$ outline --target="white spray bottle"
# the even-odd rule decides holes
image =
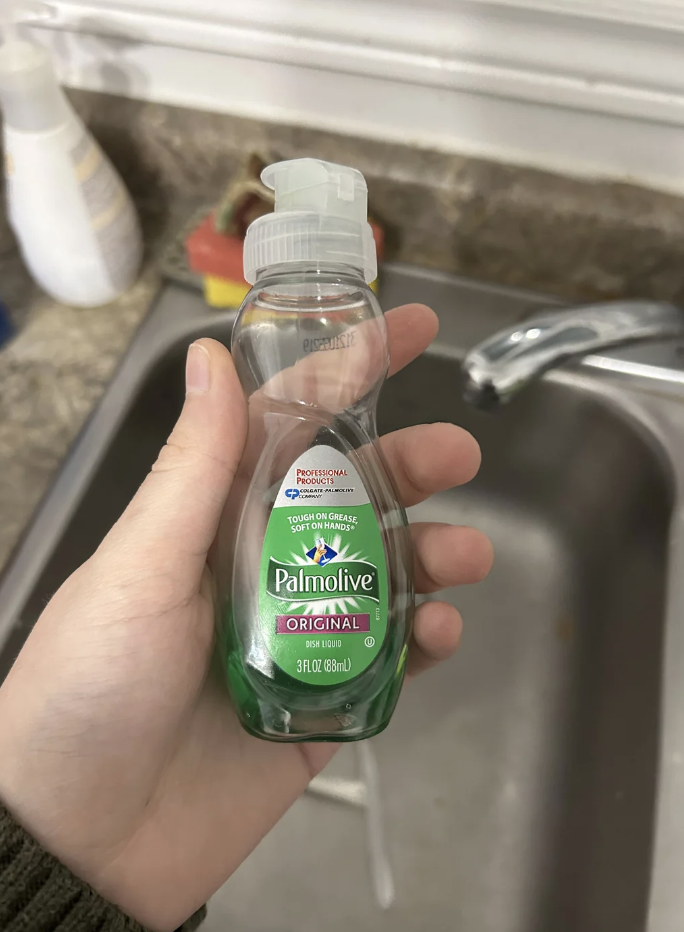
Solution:
[[[134,284],[142,257],[142,241],[136,212],[123,182],[73,109],[58,82],[49,51],[18,36],[17,22],[48,18],[52,12],[49,5],[22,0],[3,0],[0,5],[0,21],[6,40],[0,51],[0,99],[4,120],[5,168],[9,219],[31,274],[46,292],[59,301],[76,306],[97,306],[113,300]]]

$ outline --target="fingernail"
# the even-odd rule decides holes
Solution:
[[[209,353],[205,347],[198,343],[193,343],[189,348],[186,365],[186,393],[207,393],[210,387],[210,357]]]

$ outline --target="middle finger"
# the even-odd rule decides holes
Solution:
[[[429,593],[459,585],[470,585],[481,581],[489,574],[493,561],[493,547],[485,534],[474,528],[435,523],[417,523],[411,525],[414,548],[415,570],[415,584],[417,593]]]
[[[479,447],[473,436],[461,428],[449,423],[437,423],[420,425],[399,430],[381,437],[380,443],[396,484],[400,499],[405,508],[423,501],[438,492],[469,482],[477,474],[481,459]]]

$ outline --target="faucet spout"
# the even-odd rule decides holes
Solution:
[[[467,401],[481,408],[491,409],[509,401],[528,383],[547,370],[575,356],[583,356],[597,350],[638,341],[684,335],[684,311],[669,303],[642,301],[618,301],[577,307],[535,315],[513,328],[501,331],[477,345],[467,355],[464,362],[465,382],[464,395]]]

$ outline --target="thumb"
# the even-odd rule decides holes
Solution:
[[[186,396],[183,409],[172,433],[149,474],[122,516],[103,543],[102,549],[111,555],[113,548],[119,560],[132,561],[146,576],[163,575],[178,581],[201,577],[208,551],[214,539],[225,502],[243,452],[247,429],[246,403],[230,354],[222,344],[210,339],[203,339],[190,345],[186,365]]]

